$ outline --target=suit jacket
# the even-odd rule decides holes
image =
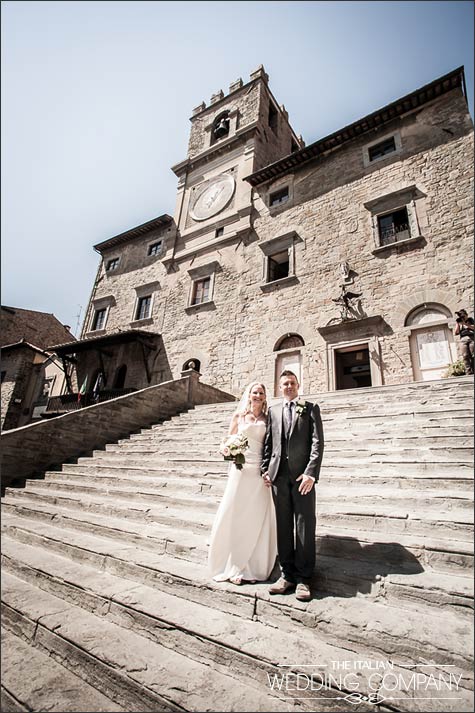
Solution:
[[[292,476],[297,477],[302,474],[311,476],[318,482],[324,447],[323,429],[319,406],[305,400],[305,407],[300,415],[295,408],[287,448],[289,469]],[[262,474],[268,472],[269,476],[272,481],[276,478],[282,458],[282,416],[283,406],[281,402],[269,408],[267,425],[261,469]]]

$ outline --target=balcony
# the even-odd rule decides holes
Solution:
[[[133,387],[123,389],[105,389],[96,394],[91,391],[81,395],[80,401],[77,393],[65,394],[59,396],[51,397],[48,401],[45,411],[41,414],[42,418],[52,418],[72,411],[76,411],[82,408],[107,401],[136,391]]]

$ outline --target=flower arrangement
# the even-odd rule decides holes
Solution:
[[[296,404],[296,413],[300,416],[304,413],[305,413],[307,408],[306,403],[306,402],[302,400],[298,400]]]
[[[234,434],[228,437],[221,446],[220,451],[225,460],[233,461],[237,469],[241,469],[245,462],[244,452],[250,446],[247,438],[242,432],[237,434]]]

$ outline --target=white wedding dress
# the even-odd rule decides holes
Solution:
[[[277,553],[277,544],[275,512],[270,488],[266,487],[260,473],[260,467],[266,427],[264,423],[246,423],[240,422],[237,430],[246,434],[250,446],[245,452],[245,463],[241,469],[237,469],[234,464],[230,465],[226,488],[212,527],[208,560],[208,564],[211,575],[215,581],[223,581],[240,576],[244,580],[266,581],[273,570]]]

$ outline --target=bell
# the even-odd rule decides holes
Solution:
[[[228,132],[228,121],[224,118],[222,118],[217,125],[214,130],[214,133],[217,138],[219,138],[227,134]]]

